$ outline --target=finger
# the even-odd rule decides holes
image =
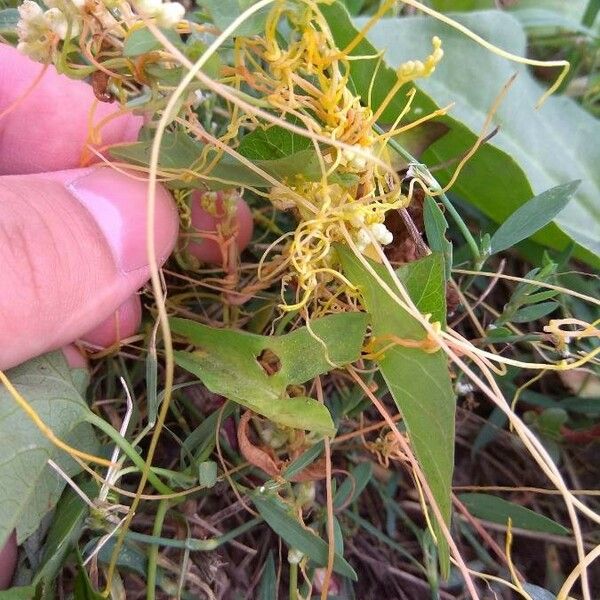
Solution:
[[[192,198],[192,224],[200,233],[202,238],[202,232],[213,233],[221,231],[225,236],[232,232],[235,237],[236,246],[240,252],[247,246],[252,238],[253,230],[253,220],[251,211],[246,202],[240,197],[237,201],[236,211],[233,217],[228,217],[224,211],[221,199],[217,197],[216,215],[211,214],[202,208],[202,192],[196,192]],[[221,248],[217,242],[209,236],[205,236],[198,242],[191,242],[188,247],[189,252],[203,262],[219,265],[223,264],[223,256]]]
[[[122,304],[106,319],[96,327],[82,336],[81,340],[97,347],[106,348],[131,336],[137,332],[141,322],[141,303],[139,295],[135,294],[130,297]]]
[[[39,354],[63,346],[90,331],[108,317],[149,278],[149,270],[146,249],[146,182],[135,180],[106,168],[93,168],[38,175],[0,177],[0,267],[2,284],[0,288],[0,368],[7,368]],[[157,188],[154,234],[157,260],[162,263],[171,252],[177,235],[178,219],[172,199],[165,189]]]
[[[95,157],[87,148],[88,144],[97,147],[135,139],[143,119],[127,113],[110,120],[101,128],[97,139],[91,139],[90,123],[99,124],[110,115],[119,113],[119,106],[96,101],[91,85],[58,74],[53,66],[49,66],[31,92],[23,96],[38,77],[44,66],[29,59],[10,46],[0,44],[0,115],[6,112],[0,119],[0,174],[21,174],[75,168],[86,164]]]
[[[17,550],[16,533],[14,530],[6,542],[3,548],[0,549],[0,590],[8,589],[13,576],[17,561]]]

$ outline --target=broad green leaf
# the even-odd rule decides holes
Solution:
[[[196,346],[197,350],[191,353],[180,351],[175,353],[177,363],[200,378],[207,388],[253,410],[282,425],[312,430],[331,435],[334,428],[330,415],[324,406],[312,398],[287,397],[286,386],[302,384],[320,374],[328,372],[336,365],[342,366],[358,359],[366,329],[368,316],[358,313],[345,313],[318,319],[311,323],[311,330],[303,327],[283,336],[263,336],[226,329],[217,329],[182,319],[171,319],[171,327],[174,333],[184,336]],[[275,372],[268,374],[258,360],[267,350],[273,358]]]
[[[46,464],[51,458],[72,476],[80,470],[79,465],[50,442],[15,402],[3,385],[0,390],[0,483],[0,547],[16,526],[19,544],[36,530],[42,518],[55,506],[65,485],[64,480]],[[73,371],[69,369],[61,352],[54,352],[35,359],[7,372],[7,377],[45,424],[61,440],[83,451],[95,452],[96,446],[93,430],[84,422],[89,410],[81,396],[87,385],[87,377],[81,377],[81,370]]]
[[[510,517],[513,527],[558,535],[567,535],[569,530],[551,519],[524,507],[495,496],[481,493],[468,493],[459,495],[460,500],[473,516],[496,523],[506,525]]]
[[[279,179],[286,179],[301,175],[310,180],[318,180],[322,174],[318,157],[313,145],[310,139],[296,134],[278,126],[263,128],[258,128],[243,137],[237,150],[242,155],[273,176]]]
[[[365,4],[366,0],[342,0],[342,2],[345,6],[350,14],[354,15],[358,15]]]
[[[133,57],[142,55],[157,49],[162,49],[162,43],[153,35],[151,31],[146,28],[135,28],[125,39],[123,49],[123,55],[127,57]],[[169,41],[178,46],[181,45],[181,39],[173,30],[161,29],[161,32],[166,36]]]
[[[419,88],[429,96],[417,95],[409,120],[415,119],[414,111],[430,111],[432,101],[441,106],[455,102],[451,115],[465,126],[447,117],[441,120],[450,125],[451,131],[428,149],[423,156],[425,164],[433,165],[463,154],[472,144],[470,136],[479,131],[501,87],[516,71],[519,75],[494,117],[493,124],[501,127],[498,134],[477,153],[461,174],[453,190],[498,222],[502,222],[533,195],[575,179],[580,179],[582,183],[572,202],[554,219],[554,223],[536,234],[533,240],[556,249],[563,249],[571,238],[584,248],[575,254],[593,262],[589,253],[600,254],[600,146],[595,141],[600,138],[600,123],[570,98],[553,96],[537,111],[534,106],[545,90],[529,73],[526,68],[496,56],[455,30],[429,17],[380,20],[367,36],[380,49],[387,49],[385,57],[390,65],[397,66],[408,60],[427,55],[430,51],[430,40],[435,34],[443,40],[444,58],[431,78],[417,81]],[[510,14],[498,10],[459,15],[461,22],[486,40],[519,55],[526,54],[526,36],[520,23]],[[447,183],[451,169],[435,172],[441,183]]]
[[[278,126],[272,126],[265,128],[258,128],[243,137],[238,148],[239,153],[248,158],[255,160],[261,160],[266,161],[284,158],[304,150],[311,149],[313,145],[310,139]]]
[[[208,10],[214,23],[219,29],[224,30],[236,18],[251,6],[255,4],[255,0],[203,0],[199,3]],[[260,33],[264,30],[265,23],[270,7],[267,6],[252,15],[235,30],[233,36],[251,36]]]
[[[307,528],[299,523],[292,515],[281,501],[274,497],[256,492],[251,496],[252,500],[260,514],[268,525],[291,547],[301,551],[313,561],[316,565],[323,566],[327,565],[328,551],[327,543],[315,533],[311,533]],[[353,568],[343,557],[336,553],[334,561],[334,571],[355,581],[357,580],[357,576]]]
[[[530,237],[553,220],[568,204],[579,185],[580,181],[574,181],[554,187],[536,196],[520,207],[506,219],[491,238],[491,253],[497,253],[503,251]]]
[[[495,0],[433,0],[430,4],[435,9],[441,12],[452,12],[469,11],[493,8],[495,4]]]
[[[451,485],[453,469],[455,400],[445,355],[440,351],[429,353],[419,349],[396,345],[384,352],[377,362],[392,395],[402,415],[412,447],[447,524],[451,516]],[[425,338],[425,332],[420,324],[389,297],[353,254],[346,249],[338,248],[345,274],[359,289],[366,309],[372,316],[372,333],[375,339],[381,338],[382,345],[390,339],[385,336],[417,340]],[[433,253],[424,259],[405,265],[398,274],[421,313],[432,313],[432,319],[444,323],[445,303],[442,257]],[[438,537],[440,561],[443,573],[447,573],[449,568],[449,554],[446,540],[439,533]],[[372,267],[391,289],[395,289],[393,282],[383,267],[372,263]]]
[[[160,169],[180,171],[178,179],[169,183],[169,187],[207,187],[213,189],[220,189],[224,187],[243,186],[262,188],[272,186],[271,182],[232,156],[225,154],[217,158],[216,164],[212,164],[216,156],[215,150],[208,153],[208,157],[201,165],[200,158],[204,148],[203,144],[182,131],[164,133],[161,143],[158,162]],[[300,174],[309,179],[318,179],[321,174],[317,156],[314,150],[304,150],[293,155],[270,160],[251,160],[255,165],[276,179],[283,179]],[[149,166],[153,139],[145,139],[134,143],[114,146],[109,150],[112,157],[143,166]]]
[[[566,30],[586,33],[590,35],[597,35],[600,28],[600,23],[596,23],[594,28],[592,23],[585,24],[586,7],[590,4],[589,0],[570,0],[566,2],[562,0],[520,0],[507,8],[526,28],[542,28],[546,30]]]

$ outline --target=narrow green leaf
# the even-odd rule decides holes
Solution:
[[[431,354],[419,349],[397,345],[385,351],[377,362],[403,418],[412,447],[439,506],[443,518],[449,525],[451,514],[451,486],[454,458],[454,430],[455,400],[445,355],[440,351]],[[339,247],[339,251],[345,275],[359,288],[365,307],[372,315],[372,333],[375,339],[381,338],[383,344],[391,336],[403,339],[423,340],[426,334],[420,324],[393,301],[381,288],[375,279],[347,249]],[[419,310],[443,316],[445,299],[441,258],[438,253],[407,265],[398,273]],[[440,565],[446,575],[449,570],[449,555],[447,543],[442,535],[438,534]],[[372,262],[372,267],[393,291],[394,285],[385,268]]]
[[[373,465],[369,462],[365,462],[360,464],[351,470],[349,475],[339,487],[333,499],[333,504],[335,509],[339,509],[344,505],[353,503],[361,494],[371,479],[373,471]]]
[[[491,252],[494,254],[507,249],[528,238],[551,222],[568,204],[581,182],[576,180],[550,189],[536,196],[521,206],[507,218],[491,238]]]
[[[269,551],[260,583],[257,600],[273,600],[277,598],[277,582],[274,558],[272,551]]]
[[[445,266],[445,279],[448,280],[451,274],[452,262],[452,252],[453,248],[451,243],[446,237],[446,232],[448,228],[448,223],[442,211],[436,201],[431,196],[426,196],[424,203],[424,222],[427,239],[429,246],[433,252],[439,252],[443,254]]]
[[[104,600],[105,596],[93,588],[92,584],[84,567],[79,566],[76,574],[74,585],[74,597],[78,600]]]
[[[287,466],[287,468],[283,471],[282,475],[285,479],[290,480],[315,461],[324,451],[324,442],[321,440],[303,453],[295,460]]]
[[[0,600],[31,600],[35,597],[36,593],[36,586],[31,585],[27,586],[14,587],[4,591],[0,591]]]
[[[36,585],[42,582],[48,582],[54,579],[72,546],[79,538],[83,529],[85,520],[89,512],[89,507],[75,491],[69,487],[62,495],[58,504],[47,536],[41,565],[33,581]],[[95,498],[98,492],[98,488],[94,481],[89,481],[81,485],[82,491],[91,498]]]
[[[209,389],[251,409],[282,425],[307,429],[330,435],[334,430],[333,422],[325,406],[311,398],[288,398],[286,389],[290,385],[298,385],[332,369],[332,364],[341,366],[358,360],[369,317],[359,313],[347,313],[328,316],[311,322],[311,330],[304,327],[282,336],[261,336],[240,331],[217,329],[182,319],[171,319],[171,327],[174,333],[184,336],[199,348],[191,353],[179,351],[174,354],[179,365],[198,376]],[[270,373],[265,370],[259,360],[266,352],[274,363]]]
[[[474,517],[505,525],[510,517],[513,527],[535,531],[560,535],[567,535],[569,530],[551,519],[524,507],[495,496],[481,493],[459,494],[460,500]]]
[[[525,582],[524,581],[523,586],[524,590],[528,593],[532,600],[556,600],[556,596],[549,591],[539,586]]]
[[[319,566],[326,566],[328,557],[328,544],[316,534],[309,531],[294,518],[286,508],[284,504],[274,497],[261,494],[257,492],[251,496],[252,500],[260,514],[271,528],[291,547],[301,551]],[[336,553],[334,561],[334,571],[355,581],[357,580],[357,576],[353,568],[343,557]]]
[[[551,313],[559,306],[557,302],[551,301],[546,302],[542,302],[538,304],[530,305],[518,310],[510,320],[514,323],[525,323],[537,320]]]
[[[211,414],[184,440],[181,450],[181,463],[185,467],[191,456],[192,460],[201,462],[207,459],[215,447],[216,429],[219,418],[222,422],[234,413],[236,407],[234,403],[228,402],[223,408],[215,411]]]
[[[72,476],[80,471],[80,466],[61,450],[57,449],[20,408],[5,388],[0,386],[0,482],[0,548],[16,526],[19,544],[36,530],[43,516],[54,507],[66,483],[46,462],[52,458],[66,472]],[[93,431],[85,421],[90,409],[82,398],[88,379],[80,376],[82,370],[74,371],[70,370],[61,352],[54,352],[35,359],[7,372],[7,377],[44,422],[58,438],[84,451],[95,452],[97,448]]]

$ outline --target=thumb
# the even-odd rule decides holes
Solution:
[[[5,369],[44,352],[58,348],[82,336],[115,312],[150,276],[146,252],[147,184],[106,168],[92,168],[33,175],[0,176],[0,368]],[[176,241],[178,222],[175,207],[167,191],[159,187],[157,191],[154,234],[157,260],[161,263],[168,257]]]

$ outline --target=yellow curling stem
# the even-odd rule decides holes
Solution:
[[[486,49],[495,54],[516,63],[532,66],[547,67],[562,67],[562,70],[555,82],[540,98],[536,104],[536,108],[541,107],[548,97],[558,89],[565,78],[570,68],[570,63],[565,60],[545,61],[526,58],[509,52],[495,46],[478,35],[465,26],[451,18],[443,14],[436,11],[416,0],[399,0],[402,2],[413,7],[459,31]],[[387,2],[385,5],[391,6],[394,2]],[[361,33],[364,35],[365,28]]]

